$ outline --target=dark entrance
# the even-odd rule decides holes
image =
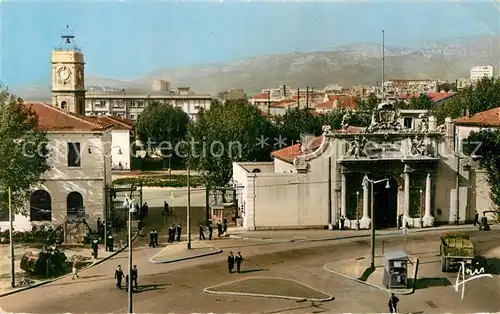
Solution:
[[[396,180],[392,177],[388,177],[389,181],[389,185],[386,184],[386,182],[382,182],[375,184],[373,188],[374,198],[374,226],[377,228],[392,228],[397,227],[397,205],[398,185]],[[384,179],[385,178],[380,178],[376,180]]]

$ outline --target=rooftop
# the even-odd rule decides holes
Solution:
[[[500,106],[489,110],[477,113],[471,116],[466,116],[456,119],[455,122],[457,125],[470,126],[485,126],[500,127]]]
[[[302,143],[298,143],[272,152],[271,155],[273,157],[289,163],[292,163],[295,158],[303,154],[302,149]],[[323,136],[313,137],[308,143],[303,144],[310,150],[315,150],[320,147],[323,140]]]

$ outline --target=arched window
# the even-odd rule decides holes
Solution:
[[[85,210],[83,204],[83,199],[82,195],[78,192],[72,192],[68,194],[67,199],[67,218],[69,219],[73,219],[82,216],[85,212]]]
[[[252,173],[261,173],[261,170],[257,168],[253,170]]]
[[[31,194],[30,199],[30,221],[52,221],[51,212],[52,208],[51,207],[51,196],[47,191],[43,190],[36,190]]]
[[[67,109],[67,102],[66,101],[62,101],[61,104],[61,108],[63,109]]]

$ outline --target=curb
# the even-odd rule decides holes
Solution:
[[[324,270],[337,275],[354,281],[379,290],[382,291],[399,295],[409,295],[414,293],[417,273],[419,264],[419,260],[420,259],[416,258],[413,277],[414,278],[413,283],[411,288],[407,289],[393,290],[381,287],[361,280],[330,269],[326,267],[329,263],[324,264],[323,267]]]
[[[336,237],[332,237],[312,239],[276,239],[262,238],[244,237],[236,235],[229,235],[230,238],[244,240],[249,240],[266,242],[279,241],[283,243],[290,242],[311,242],[328,241],[348,239],[370,237],[370,234],[360,235],[352,235]],[[434,232],[447,231],[451,231],[455,230],[460,231],[473,231],[479,228],[477,227],[467,225],[462,227],[451,227],[435,228],[431,229],[427,228],[415,228],[409,229],[409,234],[414,233]],[[402,235],[402,232],[399,230],[380,234],[376,234],[377,237],[384,236],[393,236]],[[493,227],[494,225],[490,225],[491,229],[500,229],[500,227]]]
[[[232,295],[243,296],[282,299],[301,301],[325,302],[327,301],[334,300],[334,297],[331,295],[323,292],[310,286],[296,280],[286,278],[272,277],[251,277],[219,284],[202,289],[204,293],[222,295]],[[328,298],[318,299],[314,298],[294,297],[282,295],[259,294],[255,293],[233,292],[215,291],[209,290],[223,285],[225,285],[245,281],[251,279],[274,279],[291,281],[297,283],[327,296],[329,296]]]
[[[72,276],[72,274],[70,273],[55,278],[46,280],[29,286],[18,288],[12,291],[5,292],[0,294],[0,298],[31,289],[45,285],[67,277]],[[128,247],[128,244],[104,258],[92,263],[92,264],[79,270],[80,271],[84,271],[100,264],[103,262],[108,260],[122,252]],[[132,239],[132,242],[134,242],[138,235],[138,233],[136,233]]]
[[[156,257],[156,255],[149,259],[149,263],[156,264],[165,264],[172,263],[180,261],[198,258],[213,255],[218,254],[223,252],[223,250],[216,248],[213,252],[205,253],[197,255],[186,257],[179,258],[163,261],[156,261],[152,260]],[[160,251],[158,254],[161,253]]]

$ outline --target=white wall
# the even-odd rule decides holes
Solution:
[[[274,158],[274,172],[277,173],[295,173],[297,172],[295,166],[292,164],[281,160],[276,158]]]
[[[131,151],[130,147],[131,145],[130,130],[112,130],[111,134],[112,140],[111,156],[112,164],[112,169],[117,169],[130,170]],[[121,154],[118,153],[121,149]],[[119,166],[121,162],[121,167]]]

